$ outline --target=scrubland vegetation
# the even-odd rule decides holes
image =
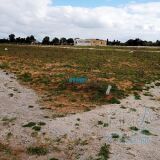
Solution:
[[[134,94],[136,99],[141,98],[137,95],[142,89],[146,83],[160,79],[160,48],[142,48],[106,47],[102,49],[83,49],[67,48],[32,46],[6,45],[0,45],[0,68],[10,72],[16,74],[20,82],[32,88],[41,96],[42,102],[47,108],[55,110],[58,113],[73,113],[81,111],[87,111],[95,107],[96,105],[112,103],[120,103],[120,99],[124,98],[129,94]],[[72,77],[85,77],[89,80],[83,84],[72,84],[67,80]],[[112,85],[112,89],[110,95],[106,97],[106,92],[108,85]],[[4,51],[4,48],[8,48],[8,51]]]

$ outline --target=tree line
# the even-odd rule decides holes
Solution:
[[[13,34],[11,34],[6,38],[0,39],[0,43],[6,43],[23,44],[35,44],[52,45],[74,45],[74,39],[72,38],[64,38],[64,37],[59,39],[59,38],[56,37],[52,39],[51,40],[49,36],[45,36],[42,41],[43,42],[38,42],[34,36],[32,35],[25,38],[17,37]],[[118,46],[160,46],[160,40],[158,40],[155,42],[142,40],[138,38],[134,39],[130,39],[125,42],[120,42],[122,41],[116,40],[110,41],[107,39],[106,43],[107,45]]]
[[[107,44],[110,45],[125,46],[160,46],[160,40],[158,40],[155,42],[150,41],[142,40],[138,38],[134,39],[130,39],[123,43],[123,42],[117,40],[111,41],[107,40]]]
[[[42,42],[38,42],[34,36],[33,35],[29,36],[28,36],[25,38],[18,37],[16,38],[17,37],[13,34],[11,34],[7,37],[9,38],[6,38],[0,39],[0,43],[7,43],[22,44],[36,44],[51,45],[73,45],[74,43],[74,42],[73,38],[68,38],[70,39],[64,38],[60,38],[60,39],[55,37],[55,38],[51,40],[50,37],[47,36],[43,38]]]
[[[50,40],[50,37],[47,36],[43,38],[42,43],[42,44],[47,45],[74,45],[74,41],[73,38],[68,38],[70,39],[63,38],[65,37],[58,39],[60,38],[55,37],[54,39]]]

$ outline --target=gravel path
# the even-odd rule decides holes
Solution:
[[[103,143],[110,144],[110,160],[117,160],[121,159],[126,160],[159,160],[160,154],[160,87],[154,85],[154,83],[150,85],[151,87],[149,91],[143,91],[140,100],[135,100],[135,97],[131,95],[127,98],[121,101],[121,104],[117,105],[107,105],[100,107],[88,112],[80,113],[73,115],[68,115],[67,117],[55,118],[53,111],[44,109],[45,108],[38,104],[39,99],[33,90],[27,88],[19,84],[14,75],[1,71],[0,72],[0,160],[9,160],[14,158],[19,160],[49,160],[54,157],[60,160],[94,160],[98,157],[97,155]],[[29,147],[34,147],[37,146],[42,146],[48,149],[48,154],[40,156],[36,155],[31,155],[25,151]],[[7,152],[1,147],[2,143],[10,147],[12,152]],[[24,126],[30,122],[30,127]],[[147,96],[142,95],[147,92]],[[133,126],[133,130],[129,128]],[[117,136],[118,134],[118,138],[113,138]],[[144,135],[148,133],[149,135]]]

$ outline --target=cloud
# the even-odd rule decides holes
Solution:
[[[141,4],[136,3],[128,4],[123,6],[117,7],[111,7],[107,6],[94,8],[74,7],[70,6],[54,6],[51,0],[1,0],[0,9],[0,38],[4,37],[11,33],[14,33],[18,36],[35,35],[38,39],[42,39],[45,35],[49,35],[52,38],[56,36],[60,37],[64,36],[67,37],[96,38],[103,38],[126,40],[130,38],[134,38],[138,37],[144,39],[151,40],[155,40],[159,38],[160,30],[160,9],[160,2],[141,3]]]

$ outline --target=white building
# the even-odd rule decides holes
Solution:
[[[77,46],[91,46],[91,41],[90,40],[82,39],[75,39],[74,41],[74,45]]]
[[[74,41],[74,45],[77,46],[106,46],[107,45],[107,41],[98,39],[75,39]]]

